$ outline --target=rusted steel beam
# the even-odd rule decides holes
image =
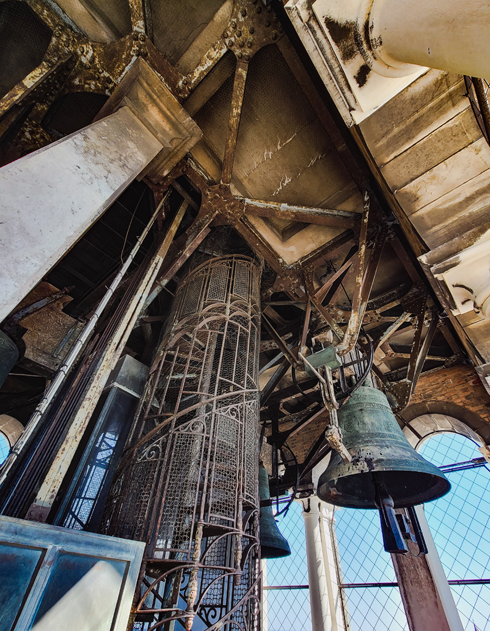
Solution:
[[[221,183],[228,184],[231,182],[231,177],[235,156],[240,122],[245,90],[248,68],[248,62],[238,61],[236,68],[233,89],[230,115],[228,125],[228,131],[222,167]]]
[[[439,318],[435,308],[432,312],[432,317],[428,329],[417,358],[416,366],[413,378],[412,392],[416,386],[423,369],[425,361],[429,359],[435,359],[439,361],[445,361],[447,360],[428,355],[437,327]]]
[[[327,243],[301,258],[300,260],[290,266],[290,269],[303,269],[308,266],[319,266],[322,262],[326,262],[332,257],[335,252],[347,244],[354,241],[354,233],[350,228],[335,237]]]
[[[171,244],[183,218],[188,207],[188,203],[184,200],[181,204],[173,221],[169,229],[166,234],[162,244],[159,249],[158,254],[163,260],[167,254]]]
[[[366,272],[364,276],[361,295],[361,306],[360,310],[361,320],[363,319],[366,312],[373,284],[379,265],[384,245],[386,239],[387,231],[382,227],[377,234],[375,240],[367,266]]]
[[[407,374],[407,379],[412,383],[416,371],[417,359],[419,355],[421,343],[421,339],[425,313],[425,307],[427,299],[426,294],[418,300],[417,319],[415,327],[415,332],[410,355],[409,366]]]
[[[487,139],[490,138],[490,108],[488,98],[488,90],[489,88],[487,82],[480,78],[471,77],[477,98],[479,108],[487,136]]]
[[[310,325],[311,311],[311,302],[307,300],[305,316],[302,333],[300,344],[301,351],[306,345],[307,337]]]
[[[313,414],[308,418],[299,423],[293,428],[288,432],[286,432],[285,440],[293,437],[295,435],[307,425],[323,416],[328,417],[328,412],[327,408],[323,407],[320,410]],[[278,419],[281,421],[284,419]]]
[[[413,299],[405,308],[417,317],[414,336],[411,349],[407,373],[406,378],[389,386],[390,393],[395,397],[399,410],[403,409],[408,405],[413,389],[413,382],[421,345],[421,339],[427,299],[427,294],[425,293]]]
[[[130,13],[133,32],[140,33],[145,33],[146,30],[145,25],[145,21],[144,0],[128,0],[129,4]]]
[[[301,365],[297,359],[268,320],[263,312],[262,322],[269,333],[290,364],[296,368],[300,368]]]
[[[285,266],[283,260],[279,259],[277,254],[264,239],[255,227],[248,221],[246,217],[242,217],[240,220],[233,224],[238,233],[242,236],[251,247],[263,257],[276,273],[281,274],[283,271]]]
[[[344,333],[328,310],[323,306],[321,302],[315,298],[315,289],[313,281],[313,269],[309,269],[304,272],[305,285],[311,302],[320,315],[321,315],[338,338],[340,340],[344,338]]]
[[[306,308],[306,303],[293,300],[282,300],[277,301],[268,301],[261,303],[265,306],[295,306],[301,309],[305,310]]]
[[[446,341],[455,355],[460,356],[463,354],[461,348],[457,342],[449,327],[443,320],[439,320],[438,325]]]
[[[342,346],[346,345],[342,354],[345,354],[354,348],[355,343],[357,342],[366,311],[375,276],[378,268],[386,237],[386,230],[382,229],[377,232],[375,240],[367,266],[362,282],[361,299],[359,309],[353,323],[351,339],[344,339]],[[353,309],[349,322],[348,329],[355,314]]]
[[[320,289],[316,292],[315,297],[316,300],[323,301],[326,296],[328,291],[332,286],[350,267],[356,261],[357,257],[357,252],[355,252],[350,259],[346,261],[324,284]]]
[[[412,355],[408,353],[399,353],[393,352],[387,354],[387,359],[393,359],[397,358],[404,359],[409,359]],[[442,356],[430,355],[426,355],[424,361],[427,360],[445,362],[452,357]]]
[[[48,63],[48,61],[44,61],[30,73],[26,77],[7,93],[4,97],[0,99],[0,117],[15,105],[19,105],[25,98],[35,91],[39,92],[40,86],[50,77],[57,74],[59,68],[65,65],[72,55],[70,54],[65,56],[55,64]]]
[[[193,71],[182,78],[178,85],[178,91],[182,98],[187,98],[190,94],[192,90],[196,88],[199,84],[221,59],[227,51],[228,49],[226,42],[221,39],[216,42],[211,47],[203,56]]]
[[[190,206],[196,210],[199,211],[199,205],[187,192],[177,181],[173,181],[171,186],[178,192]]]
[[[238,198],[245,206],[245,212],[250,216],[274,218],[288,220],[293,220],[306,223],[346,228],[353,228],[360,220],[360,213],[332,209],[314,208],[310,207],[284,204],[245,198]]]
[[[364,271],[367,243],[367,231],[369,218],[370,204],[369,194],[366,192],[364,198],[364,203],[358,252],[356,268],[356,280],[351,313],[345,334],[341,344],[337,346],[337,351],[340,356],[347,354],[353,347],[356,341],[362,318],[360,313],[362,304],[362,294],[364,275]]]
[[[210,232],[209,226],[216,216],[216,212],[203,217],[195,223],[193,229],[189,230],[189,235],[184,246],[180,252],[167,270],[163,272],[155,282],[155,285],[151,293],[146,300],[143,311],[148,307],[159,294],[166,285],[173,277]]]
[[[420,275],[411,260],[406,250],[402,244],[398,237],[396,237],[389,242],[391,246],[402,263],[413,282],[417,282],[420,281]]]
[[[262,407],[266,404],[268,400],[279,383],[289,370],[290,366],[288,359],[284,358],[280,365],[273,374],[270,379],[262,390],[260,397],[260,406]]]
[[[262,313],[270,319],[274,324],[276,326],[281,328],[285,326],[287,323],[278,313],[276,310],[269,305],[264,305]]]
[[[388,340],[403,323],[410,319],[411,315],[410,313],[404,313],[392,323],[383,334],[377,341],[375,346],[375,350]]]
[[[278,349],[277,348],[277,346],[274,340],[262,340],[260,343],[260,352],[266,352],[270,351]],[[283,335],[282,334],[282,339],[285,340],[289,339],[294,335],[292,334],[294,333],[290,332]]]

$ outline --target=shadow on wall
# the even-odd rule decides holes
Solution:
[[[48,47],[52,36],[52,31],[26,3],[15,0],[7,0],[0,3],[0,99],[4,96],[21,81],[41,63]]]

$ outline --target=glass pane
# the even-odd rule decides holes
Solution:
[[[34,573],[43,553],[43,549],[26,547],[12,546],[0,543],[0,631],[10,631],[19,612],[30,585]]]
[[[425,512],[432,535],[448,580],[461,580],[490,579],[490,505],[488,501],[490,489],[490,472],[486,465],[447,473],[448,478],[452,486],[451,490],[446,496],[425,505]],[[490,620],[488,614],[488,605],[490,597],[490,585],[451,585],[451,589],[461,617],[465,630],[472,631],[476,628],[480,631],[490,631]],[[467,462],[482,457],[476,445],[468,438],[452,433],[435,435],[422,445],[420,452],[424,457],[438,466]]]
[[[278,527],[290,546],[292,554],[288,557],[267,560],[267,574],[265,583],[269,586],[291,586],[308,585],[308,574],[306,558],[306,546],[304,526],[304,520],[302,516],[302,508],[300,504],[293,502],[287,514],[278,518]],[[311,631],[311,615],[308,589],[282,589],[280,590],[264,590],[263,597],[266,607],[268,631]]]
[[[119,597],[122,582],[127,570],[128,562],[111,559],[103,559],[91,556],[80,555],[68,552],[60,552],[50,576],[39,607],[34,623],[38,622],[43,616],[56,606],[60,607],[65,613],[69,614],[68,608],[58,603],[72,591],[73,597],[65,600],[65,603],[78,606],[82,603],[89,608],[84,611],[84,615],[88,621],[92,616],[90,609],[90,587],[103,581],[105,587],[104,600],[104,617],[114,614]],[[100,612],[94,612],[93,619],[100,619]],[[94,602],[94,606],[100,607],[100,603]],[[69,630],[69,622],[67,618],[67,627]]]
[[[6,437],[1,431],[0,434],[0,464],[4,462],[8,455],[10,450],[10,446],[9,442]]]
[[[130,394],[118,388],[113,388],[108,395],[99,414],[93,436],[86,449],[79,466],[78,479],[75,483],[75,487],[72,493],[69,507],[61,523],[65,527],[77,530],[89,530],[96,531],[100,520],[100,514],[116,467],[127,436],[132,419],[138,403],[138,399]],[[101,400],[97,409],[103,404]]]
[[[379,514],[377,510],[347,509],[337,509],[335,513],[336,531],[343,580],[343,584],[386,583],[397,582],[390,555],[383,548]],[[352,631],[360,631],[409,630],[398,586],[384,587],[367,587],[361,586],[356,588],[344,588],[343,593],[347,600],[347,605]]]

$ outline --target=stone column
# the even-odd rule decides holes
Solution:
[[[395,554],[391,555],[410,631],[463,631],[463,627],[429,529],[422,506],[416,506],[416,511],[428,550],[428,554],[417,557],[409,553],[405,555]]]
[[[104,107],[97,122],[63,139],[22,158],[0,169],[0,249],[2,256],[0,275],[0,321],[6,317],[22,299],[65,254],[130,183],[138,176],[162,177],[176,164],[202,135],[199,129],[147,63],[140,59],[131,69]]]
[[[0,240],[3,261],[0,271],[0,284],[3,288],[0,299],[0,320],[4,319],[95,221],[162,148],[161,144],[127,106],[108,117],[0,169],[0,220],[3,225]]]
[[[344,631],[345,629],[340,590],[338,579],[336,554],[334,548],[335,534],[333,524],[333,513],[334,507],[320,500],[315,495],[302,501],[305,526],[310,601],[313,631]]]

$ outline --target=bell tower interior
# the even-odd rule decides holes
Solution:
[[[300,631],[365,631],[388,628],[416,631],[490,631],[485,605],[490,597],[490,512],[484,507],[490,458],[490,69],[490,10],[482,0],[449,1],[335,0],[0,0],[0,417],[0,631],[44,630],[103,631]],[[466,442],[458,457],[449,440]]]

